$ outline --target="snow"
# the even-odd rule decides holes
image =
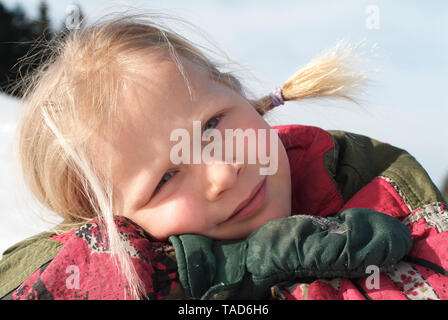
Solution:
[[[31,199],[28,193],[21,185],[18,176],[15,171],[14,160],[13,145],[17,123],[21,107],[20,101],[0,93],[0,215],[1,219],[0,228],[0,254],[10,246],[22,240],[35,234],[48,229],[52,224],[41,219],[32,208],[36,208]],[[47,218],[56,222],[58,221],[49,214]]]

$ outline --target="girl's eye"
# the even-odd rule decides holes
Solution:
[[[205,124],[204,129],[204,134],[205,134],[207,130],[214,129],[218,124],[222,116],[223,115],[218,115],[213,117]]]
[[[168,180],[174,176],[178,171],[171,171],[166,173],[165,173],[163,177],[162,178],[154,191],[153,195],[155,195],[163,186]]]

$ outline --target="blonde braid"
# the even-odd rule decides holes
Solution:
[[[280,100],[280,102],[306,99],[327,97],[332,98],[343,98],[356,103],[354,96],[355,91],[366,79],[366,72],[355,71],[355,66],[361,59],[356,53],[357,46],[351,45],[347,45],[345,41],[340,41],[335,45],[324,51],[314,58],[304,67],[291,76],[283,85],[281,89],[270,95],[265,96],[253,103],[258,112],[262,115],[280,104],[274,97]]]

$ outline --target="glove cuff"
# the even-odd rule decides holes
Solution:
[[[242,282],[246,271],[246,261],[245,252],[247,248],[247,241],[216,241],[205,236],[190,234],[176,236],[171,236],[167,239],[171,242],[175,251],[178,267],[179,281],[184,289],[184,293],[187,298],[194,299],[224,299],[231,298]]]

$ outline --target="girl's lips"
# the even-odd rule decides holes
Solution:
[[[251,215],[257,211],[264,203],[266,198],[266,193],[267,189],[266,184],[267,178],[265,177],[254,189],[253,193],[249,197],[249,198],[241,203],[230,217],[226,221],[226,222],[239,220],[243,218]]]

